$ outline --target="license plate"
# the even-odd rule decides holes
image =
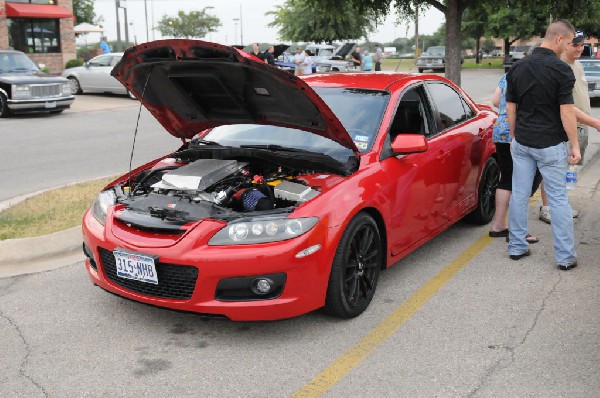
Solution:
[[[50,102],[46,102],[45,104],[45,108],[49,109],[53,108],[56,108],[56,102],[54,101]]]
[[[115,250],[113,253],[115,258],[117,275],[118,277],[135,280],[147,283],[158,284],[157,275],[155,265],[155,258],[139,254]]]

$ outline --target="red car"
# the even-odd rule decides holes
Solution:
[[[164,40],[131,47],[111,73],[129,89],[170,133],[183,142],[178,150],[122,176],[103,190],[83,218],[83,233],[86,267],[93,284],[125,298],[157,306],[205,314],[222,315],[234,320],[268,320],[292,317],[323,307],[328,313],[344,318],[356,317],[367,308],[375,293],[380,272],[463,218],[478,224],[488,223],[494,215],[494,196],[499,174],[491,134],[496,115],[488,106],[478,105],[447,79],[432,75],[369,73],[315,75],[302,79],[258,61],[234,48],[202,41]]]

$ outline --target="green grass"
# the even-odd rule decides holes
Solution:
[[[405,72],[417,72],[418,70],[416,67],[414,59],[393,59],[387,58],[382,60],[382,70],[387,71],[393,71],[395,70]],[[476,64],[474,59],[465,59],[461,69],[502,69],[503,62],[501,57],[483,59],[480,64]]]
[[[109,178],[65,187],[47,192],[28,199],[0,213],[0,240],[31,237],[39,236],[64,230],[80,225],[84,213],[89,208],[98,192],[115,178]]]

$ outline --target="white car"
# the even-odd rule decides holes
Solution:
[[[62,76],[69,79],[72,94],[80,94],[84,92],[93,92],[122,94],[129,95],[131,99],[136,99],[128,90],[113,77],[110,74],[115,65],[121,60],[123,53],[110,53],[100,55],[95,57],[81,66],[67,69],[63,71]]]

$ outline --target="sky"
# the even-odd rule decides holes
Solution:
[[[211,33],[203,39],[224,44],[239,44],[242,37],[245,45],[253,42],[266,43],[272,43],[281,42],[278,37],[277,29],[267,27],[274,17],[264,15],[269,11],[274,11],[276,6],[284,4],[286,0],[126,0],[129,28],[129,38],[132,43],[136,37],[138,43],[162,38],[159,32],[152,29],[152,25],[160,20],[163,15],[175,16],[180,9],[187,12],[213,6],[206,12],[219,17],[222,26],[216,32]],[[414,33],[414,25],[403,23],[399,25],[394,24],[395,16],[390,15],[369,38],[371,41],[384,42],[389,42],[398,37],[412,37]],[[109,41],[117,40],[116,15],[116,0],[94,0],[94,10],[97,16],[102,16],[105,33]],[[419,20],[419,34],[433,34],[444,21],[444,15],[433,7],[422,14]],[[100,34],[90,33],[87,38],[81,37],[76,41],[83,43],[86,39],[90,43],[100,39]],[[121,25],[121,39],[125,39],[124,26],[124,13],[122,8],[119,12]],[[148,39],[146,27],[146,8],[148,17]]]

